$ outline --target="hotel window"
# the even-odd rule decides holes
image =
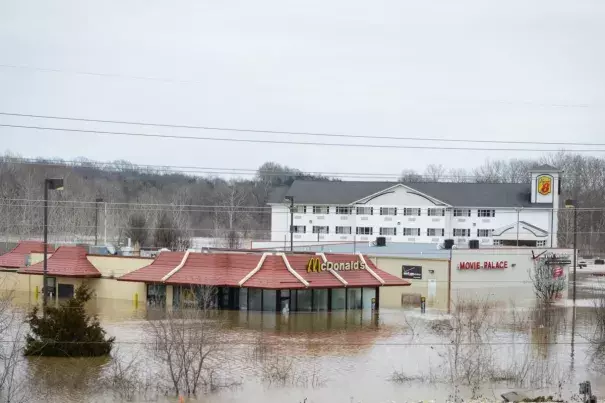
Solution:
[[[352,233],[351,226],[336,226],[335,229],[335,233],[338,234],[350,234]]]
[[[381,227],[379,230],[379,234],[382,235],[389,235],[393,236],[397,235],[396,227]]]
[[[315,234],[328,234],[329,232],[329,226],[313,226],[312,232]]]
[[[489,229],[477,229],[477,237],[491,237],[492,233],[493,230]]]
[[[380,210],[380,215],[397,215],[397,208],[395,207],[381,207]]]
[[[293,233],[301,234],[305,234],[306,232],[306,226],[302,225],[297,225],[293,226]]]
[[[336,214],[341,215],[348,215],[352,214],[353,208],[349,206],[337,206],[336,209]]]
[[[429,208],[428,211],[428,216],[445,216],[445,209],[441,208]]]
[[[456,217],[470,217],[471,215],[471,210],[469,209],[454,209],[453,212],[453,216]]]
[[[433,236],[431,237],[440,236],[444,236],[445,234],[445,229],[441,228],[428,228],[427,231],[427,236]]]
[[[356,214],[359,215],[373,215],[373,207],[357,207],[356,210]]]
[[[479,209],[478,212],[478,217],[495,217],[495,210],[491,209]]]
[[[536,246],[539,247],[545,247],[546,245],[546,240],[538,240],[540,241],[536,241]]]
[[[372,235],[373,233],[373,227],[356,227],[356,234],[359,235]]]
[[[494,246],[502,246],[502,240],[494,240],[493,243]]]
[[[293,212],[297,214],[305,214],[306,212],[306,206],[302,205],[296,205],[298,206],[294,206]]]
[[[453,230],[453,236],[458,237],[469,237],[470,235],[470,229],[461,229],[457,228]]]
[[[313,214],[329,214],[329,206],[313,206]]]
[[[421,209],[419,208],[404,208],[404,216],[420,216],[421,214]]]
[[[420,236],[420,228],[403,228],[403,235],[406,236]]]

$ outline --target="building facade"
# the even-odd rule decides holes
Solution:
[[[559,205],[560,171],[552,166],[542,165],[531,170],[531,183],[471,183],[429,182],[409,183],[345,181],[339,182],[297,180],[289,187],[279,189],[273,193],[269,203],[272,209],[272,242],[289,245],[290,241],[297,244],[320,242],[376,242],[378,238],[384,237],[386,242],[441,243],[450,238],[460,247],[468,247],[470,241],[478,241],[480,246],[508,246],[557,247],[557,210]]]

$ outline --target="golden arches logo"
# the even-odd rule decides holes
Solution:
[[[552,177],[545,175],[538,177],[537,188],[539,194],[544,195],[549,195],[552,191]]]
[[[322,262],[320,258],[312,258],[308,261],[307,266],[307,272],[319,272],[323,270],[322,266]]]

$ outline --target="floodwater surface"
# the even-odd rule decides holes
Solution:
[[[568,396],[577,392],[579,382],[590,380],[596,396],[605,393],[602,368],[593,359],[594,319],[595,277],[579,274],[578,291],[578,307],[574,309],[561,302],[545,308],[536,308],[533,301],[516,302],[514,311],[510,301],[490,301],[488,295],[466,308],[464,318],[429,309],[422,314],[417,306],[385,309],[376,314],[368,312],[292,313],[288,315],[252,312],[215,312],[211,320],[222,325],[216,357],[209,365],[213,368],[213,387],[191,400],[218,403],[237,402],[268,403],[329,402],[400,402],[427,399],[442,401],[453,395],[494,397],[511,390],[527,389]],[[157,374],[162,367],[154,352],[149,336],[148,322],[162,320],[165,312],[121,302],[98,300],[91,304],[90,311],[97,314],[108,333],[116,338],[116,357],[134,366],[138,381],[147,385],[136,397],[117,394],[107,382],[108,374],[116,374],[112,358],[82,359],[33,358],[26,360],[22,376],[41,401],[73,402],[94,401],[176,401],[167,389],[170,379]],[[483,326],[462,336],[451,328],[458,326]],[[286,373],[283,377],[276,376],[276,372]]]

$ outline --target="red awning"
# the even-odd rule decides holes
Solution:
[[[152,264],[120,277],[119,281],[133,281],[149,283],[161,283],[177,285],[199,285],[277,289],[318,288],[368,287],[387,286],[409,286],[409,282],[378,269],[371,260],[364,256],[351,254],[332,254],[325,256],[329,262],[338,263],[365,262],[367,268],[363,270],[344,270],[332,272],[326,270],[308,271],[307,267],[310,259],[320,259],[323,263],[323,256],[307,254],[239,253],[162,252]]]
[[[61,246],[55,252],[47,261],[47,275],[55,277],[71,277],[80,278],[101,277],[101,273],[87,260],[87,252],[85,248],[77,246]],[[44,261],[28,267],[21,267],[18,272],[25,274],[43,274]]]
[[[44,243],[39,241],[21,241],[14,249],[0,257],[0,268],[8,268],[17,269],[25,266],[27,256],[33,253],[44,253]],[[48,245],[48,253],[54,253],[54,248],[50,245]]]

